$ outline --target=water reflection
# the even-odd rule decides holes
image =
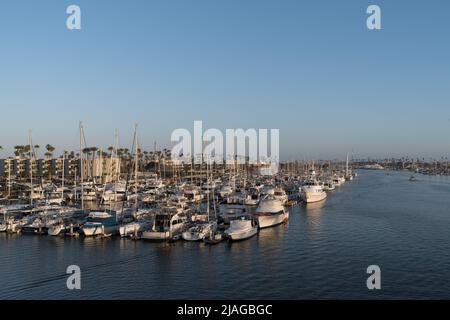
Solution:
[[[281,245],[286,232],[288,229],[289,223],[285,223],[274,227],[261,229],[259,232],[258,237],[258,245],[261,246],[265,246],[269,245],[274,246]]]
[[[318,202],[312,203],[302,203],[301,206],[302,211],[304,211],[306,216],[307,228],[309,233],[313,240],[317,238],[321,232],[321,219],[323,215],[325,206],[326,200]]]

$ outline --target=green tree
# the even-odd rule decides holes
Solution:
[[[55,149],[52,145],[48,144],[45,147],[47,151],[46,156],[47,158],[47,154],[50,154],[49,158],[50,157],[54,156],[53,155],[53,153]]]

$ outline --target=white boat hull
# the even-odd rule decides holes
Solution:
[[[53,225],[49,227],[47,233],[48,231],[48,235],[53,236],[58,236],[64,228],[64,226],[62,225]]]
[[[240,231],[236,231],[229,233],[225,232],[225,235],[232,241],[238,241],[248,239],[256,235],[258,231],[258,229],[257,227],[253,227],[253,228],[245,230]]]
[[[319,192],[305,192],[305,191],[301,193],[302,199],[305,203],[310,203],[322,201],[327,197],[327,195],[325,191]]]
[[[134,222],[127,224],[120,227],[119,230],[121,237],[124,237],[137,234],[138,233],[148,229],[150,227],[150,223],[148,221],[147,223],[143,222]]]
[[[119,230],[118,226],[105,227],[102,225],[97,225],[99,226],[82,227],[81,230],[83,234],[87,237],[102,235],[113,235],[117,234]]]
[[[272,214],[255,214],[256,216],[259,228],[266,228],[278,225],[287,222],[289,218],[289,212],[280,212],[282,213]]]

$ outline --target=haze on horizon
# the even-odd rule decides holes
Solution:
[[[449,2],[444,0],[422,1],[296,1],[292,0],[244,1],[151,1],[137,0],[128,3],[102,0],[42,1],[38,6],[30,1],[19,0],[3,4],[0,13],[0,91],[0,106],[2,123],[0,127],[0,158],[13,154],[13,145],[28,144],[28,130],[33,129],[33,142],[43,147],[48,143],[56,147],[56,154],[78,148],[78,121],[85,121],[87,145],[108,148],[114,143],[114,129],[119,128],[122,146],[131,148],[134,124],[139,123],[142,149],[151,150],[155,141],[162,147],[170,148],[170,133],[177,128],[193,129],[193,120],[202,120],[205,128],[280,128],[280,152],[282,160],[303,159],[344,159],[347,152],[353,152],[355,157],[450,157],[450,89],[450,26],[448,22]],[[65,10],[70,3],[80,5],[82,12],[82,30],[67,31]],[[369,31],[366,27],[366,9],[370,3],[380,5],[382,12],[382,31]]]

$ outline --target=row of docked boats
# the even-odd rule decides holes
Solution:
[[[356,176],[356,173],[347,174],[336,172],[325,175],[312,170],[302,176],[288,175],[248,177],[235,176],[230,178],[204,179],[201,183],[168,181],[152,179],[139,184],[135,182],[128,183],[119,188],[98,189],[93,182],[87,182],[79,191],[87,192],[81,196],[83,200],[93,199],[98,208],[94,210],[86,210],[77,206],[78,202],[68,199],[72,206],[36,200],[31,204],[0,205],[0,232],[23,233],[56,236],[98,236],[107,237],[116,235],[136,239],[159,241],[171,240],[202,241],[208,244],[215,244],[227,239],[234,241],[247,239],[256,235],[260,229],[271,227],[285,223],[289,220],[289,206],[302,201],[307,203],[325,200],[329,192]],[[120,197],[99,197],[99,192],[106,194],[125,194]]]

